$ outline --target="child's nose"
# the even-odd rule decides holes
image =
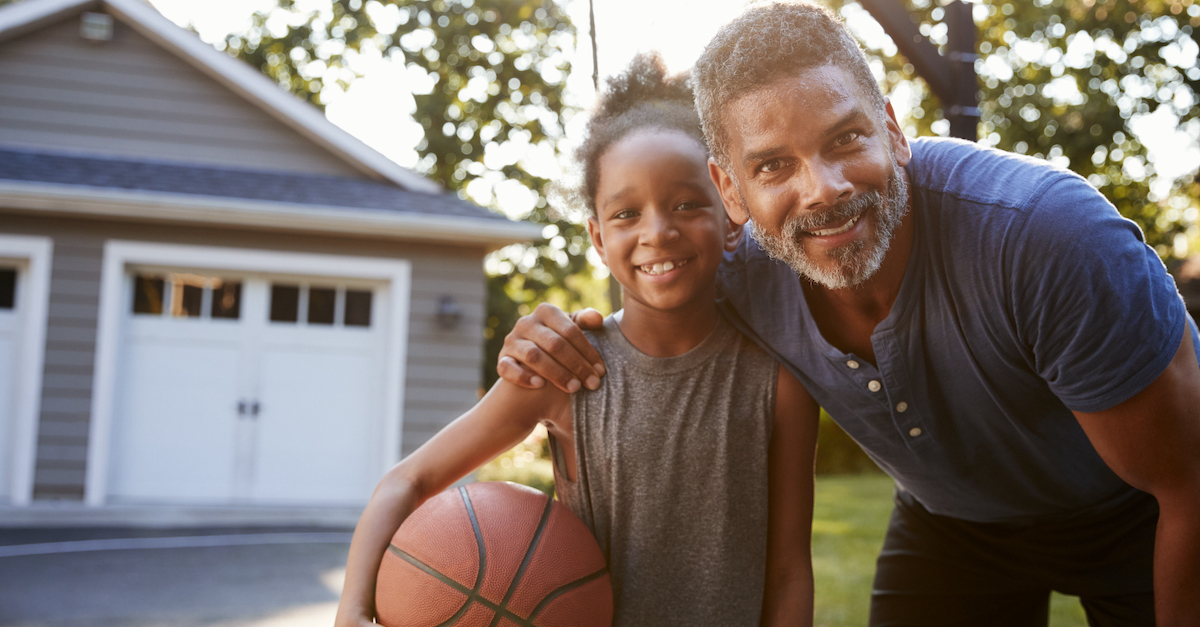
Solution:
[[[660,245],[674,240],[679,237],[679,231],[677,226],[669,213],[665,214],[658,212],[651,212],[649,219],[644,221],[644,229],[642,235],[643,242],[650,245]]]

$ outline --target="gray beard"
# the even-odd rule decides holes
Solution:
[[[765,232],[759,228],[750,229],[752,237],[771,258],[784,262],[801,276],[830,290],[836,290],[859,285],[875,274],[881,266],[895,233],[907,212],[908,185],[898,165],[893,162],[893,169],[885,195],[876,190],[858,194],[819,213],[806,213],[789,217],[779,234]],[[840,224],[861,213],[864,219],[869,212],[874,214],[875,229],[872,237],[852,242],[831,251],[825,264],[816,263],[805,251],[801,243],[805,231],[829,224]],[[743,199],[743,210],[750,214],[749,209]]]

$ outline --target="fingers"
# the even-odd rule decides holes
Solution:
[[[505,380],[518,386],[530,389],[541,389],[545,384],[545,380],[531,371],[523,367],[519,362],[512,358],[507,356],[503,356],[499,358],[497,365],[497,371],[500,377]]]
[[[572,313],[570,317],[573,322],[582,329],[589,330],[596,330],[603,327],[603,315],[598,311],[592,308],[586,308]]]
[[[605,371],[599,355],[573,321],[557,307],[544,304],[538,306],[533,313],[518,320],[513,330],[505,339],[497,366],[500,376],[514,384],[524,387],[541,387],[534,385],[535,377],[540,377],[567,393],[572,393],[584,386],[593,389],[599,388],[599,378]]]

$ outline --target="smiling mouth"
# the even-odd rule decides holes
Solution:
[[[820,237],[826,237],[838,235],[847,232],[853,228],[862,217],[864,213],[859,213],[858,215],[848,220],[839,226],[823,229],[805,230],[804,232],[807,234]]]
[[[641,265],[637,266],[638,270],[649,275],[661,275],[683,266],[691,260],[687,259],[680,259],[651,264]]]

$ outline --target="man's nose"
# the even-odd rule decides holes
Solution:
[[[800,177],[800,183],[803,187],[801,193],[806,202],[803,203],[806,208],[812,209],[835,204],[848,199],[853,195],[854,185],[845,177],[841,167],[836,164],[816,163],[807,168],[808,177]]]

